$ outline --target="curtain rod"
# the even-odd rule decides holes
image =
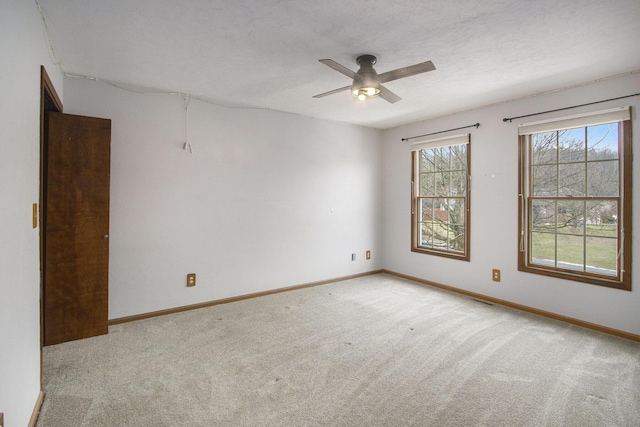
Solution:
[[[632,97],[640,95],[640,93],[637,93],[629,95],[614,98],[582,104],[573,106],[567,107],[551,110],[519,116],[516,116],[508,118],[503,118],[503,122],[511,121],[517,119],[529,117],[543,114],[548,113],[560,111],[586,106],[601,103],[616,100]]]
[[[404,138],[400,139],[403,141],[408,141],[408,140],[422,137],[434,135],[452,131],[464,129],[472,127],[478,128],[480,126],[480,122],[475,124],[461,127],[440,131],[426,134]]]

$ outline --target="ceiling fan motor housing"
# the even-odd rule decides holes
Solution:
[[[354,78],[352,86],[352,94],[358,98],[375,96],[379,94],[381,89],[377,73],[372,66],[378,61],[374,55],[359,55],[356,60],[357,63],[360,67]]]
[[[372,66],[376,64],[377,60],[377,59],[374,55],[366,54],[362,54],[364,55],[359,55],[356,59],[356,63],[362,67],[363,66],[369,65],[370,69]]]

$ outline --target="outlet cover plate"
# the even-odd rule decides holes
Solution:
[[[192,273],[187,275],[187,287],[192,287],[196,285],[196,274],[194,273]]]

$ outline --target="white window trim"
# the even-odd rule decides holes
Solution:
[[[432,149],[464,144],[469,144],[470,140],[470,133],[456,135],[433,139],[415,141],[410,143],[411,148],[412,146],[412,151],[418,151],[424,149]]]
[[[567,129],[592,126],[620,122],[626,120],[630,120],[630,107],[626,106],[595,112],[557,118],[521,124],[518,127],[518,135],[528,135],[556,131]]]

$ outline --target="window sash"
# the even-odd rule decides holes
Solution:
[[[462,244],[463,248],[461,250],[448,246],[451,241],[457,240],[455,236],[451,234],[452,230],[449,227],[462,226],[463,230],[463,237],[466,237],[467,211],[466,203],[467,199],[465,196],[419,196],[416,201],[417,205],[418,218],[416,219],[417,223],[417,239],[416,246],[420,248],[425,249],[457,254],[464,254],[467,249],[467,239],[464,238]],[[422,211],[422,202],[427,200],[437,201],[441,200],[454,201],[462,206],[462,217],[459,222],[452,222],[447,210],[446,220],[434,215],[431,221],[425,220],[423,218],[425,212]],[[446,234],[445,243],[441,248],[434,245],[423,245],[421,237],[422,226],[426,224],[433,224],[445,228]]]
[[[620,261],[621,250],[620,231],[616,222],[614,236],[598,235],[592,231],[588,232],[590,226],[598,226],[603,228],[609,228],[606,223],[596,224],[590,224],[590,219],[586,215],[586,210],[589,203],[600,202],[613,202],[616,206],[616,216],[620,219],[620,209],[621,201],[619,197],[529,197],[527,204],[527,224],[528,228],[527,237],[527,256],[529,265],[555,269],[561,272],[571,270],[572,272],[619,280],[621,279],[621,265]],[[561,202],[584,203],[583,217],[578,227],[579,232],[569,229],[559,231],[558,206]],[[593,249],[589,250],[589,241],[595,242],[597,238],[601,242],[608,240],[615,240],[615,249],[612,255],[615,263],[615,268],[608,268],[601,265],[590,265],[590,260],[594,254]],[[553,221],[545,228],[540,227],[533,224],[533,206],[535,202],[546,202],[553,202],[557,211],[552,213]],[[539,236],[545,234],[555,237],[552,249],[554,259],[538,257],[534,250],[534,234]],[[558,242],[561,238],[572,240],[581,240],[582,248],[578,248],[578,254],[560,256],[559,251],[562,247]],[[580,263],[574,260],[579,254],[582,259]]]
[[[631,192],[632,166],[631,162],[632,152],[630,108],[624,107],[616,110],[623,111],[625,120],[617,120],[609,122],[618,123],[619,135],[619,151],[618,156],[619,168],[618,195],[580,197],[539,195],[534,197],[531,189],[532,170],[531,147],[532,133],[520,132],[519,141],[519,169],[518,188],[519,208],[518,227],[519,231],[518,268],[521,271],[625,290],[631,290],[631,238],[632,233]],[[593,203],[599,201],[610,201],[612,205],[617,204],[616,230],[615,235],[615,252],[616,273],[604,271],[590,267],[600,265],[588,260],[584,271],[576,271],[563,265],[550,266],[532,256],[531,241],[534,227],[532,223],[531,202],[545,200]],[[543,128],[535,133],[562,130],[560,125]],[[586,127],[605,123],[591,120],[577,127]],[[596,114],[582,115],[582,117],[597,116]],[[561,237],[572,233],[559,233]],[[593,243],[587,241],[585,248]],[[574,128],[576,121],[569,125]],[[604,240],[600,240],[605,245]]]

